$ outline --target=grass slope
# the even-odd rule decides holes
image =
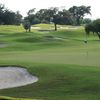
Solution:
[[[37,83],[21,87],[8,89],[0,90],[0,95],[21,98],[29,98],[33,100],[35,99],[44,100],[99,100],[100,96],[99,97],[100,91],[100,66],[100,60],[99,62],[100,56],[100,41],[99,43],[97,36],[93,37],[92,34],[88,39],[88,44],[84,43],[85,38],[85,34],[83,29],[81,26],[80,28],[76,30],[68,29],[59,29],[57,32],[53,31],[45,32],[41,32],[37,30],[32,30],[32,32],[30,33],[25,33],[22,27],[16,26],[0,26],[0,43],[3,44],[7,44],[7,46],[2,48],[0,48],[0,65],[16,65],[25,67],[34,75],[39,77],[39,81]],[[40,27],[38,24],[37,26],[42,28],[49,27],[49,25],[45,25],[41,24]],[[68,26],[63,26],[66,27]]]

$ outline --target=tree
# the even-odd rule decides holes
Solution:
[[[72,18],[71,13],[67,10],[64,9],[63,11],[59,11],[58,14],[57,14],[53,16],[53,20],[55,28],[55,32],[57,29],[57,24],[64,25],[71,25],[72,23]]]
[[[16,21],[15,16],[16,16],[15,13],[7,9],[6,9],[3,15],[3,18],[2,19],[4,24],[7,25],[14,25],[15,23],[15,19]]]
[[[92,20],[89,18],[85,18],[84,20],[83,18],[82,24],[88,24],[92,23]]]
[[[15,23],[16,25],[20,25],[22,22],[22,16],[18,10],[15,14]]]
[[[100,40],[100,19],[97,19],[93,21],[94,29],[96,34],[98,35],[98,36]]]
[[[89,36],[91,31],[92,32],[93,32],[94,34],[95,30],[93,23],[89,23],[91,24],[86,24],[85,29],[86,34]]]
[[[16,13],[6,8],[5,7],[3,4],[0,4],[0,24],[9,25],[16,25],[20,24],[22,19],[22,15],[18,12]]]
[[[86,25],[85,28],[86,34],[89,35],[90,33],[91,32],[96,33],[100,40],[100,19],[97,19],[95,20],[91,23]]]
[[[45,16],[46,9],[39,9],[41,10],[37,11],[36,16],[40,21],[42,24],[43,20],[45,20],[45,18],[46,14]]]
[[[34,14],[36,8],[32,8],[34,9],[30,9],[27,14],[29,16]]]
[[[69,25],[72,24],[72,17],[71,13],[67,10],[63,9],[61,12],[58,8],[54,7],[52,7],[48,9],[40,9],[36,14],[37,18],[39,19],[41,23],[48,23],[53,22],[55,27],[55,30],[57,30],[57,24],[65,25]]]
[[[27,14],[28,16],[25,18],[30,22],[31,26],[34,22],[35,14],[34,15],[35,11],[35,8],[31,9],[30,9]]]
[[[58,8],[54,7],[52,7],[48,9],[41,9],[36,13],[36,17],[40,20],[41,23],[50,23],[52,18],[53,18],[54,14],[55,16],[58,11]]]
[[[0,24],[3,24],[4,23],[3,20],[5,7],[3,4],[0,4]]]
[[[24,20],[23,25],[23,26],[27,33],[28,30],[30,33],[31,29],[31,25],[29,21],[28,20]]]
[[[28,20],[30,23],[32,25],[40,23],[40,20],[35,12],[35,8],[31,9],[28,11],[26,18],[25,16],[24,19],[24,20]]]
[[[88,7],[81,5],[83,6],[76,7],[78,6],[74,6],[70,8],[69,7],[69,11],[73,16],[76,22],[76,25],[80,25],[80,20],[83,19],[86,14],[92,14],[90,13],[91,7],[90,6],[86,6]]]

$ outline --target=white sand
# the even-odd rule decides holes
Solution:
[[[9,44],[1,43],[0,44],[0,48],[7,47],[8,45]]]
[[[31,27],[31,29],[42,29],[39,27]]]
[[[61,29],[68,29],[75,30],[79,28],[80,27],[74,26],[76,27],[58,27]]]
[[[26,85],[31,84],[38,81],[38,78],[34,76],[33,76],[30,74],[29,73],[25,68],[13,67],[0,67],[0,89],[2,89],[16,87],[22,86]]]

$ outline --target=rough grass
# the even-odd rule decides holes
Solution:
[[[98,37],[94,37],[91,35],[88,39],[88,44],[84,43],[85,38],[85,34],[83,29],[82,27],[79,29],[75,30],[71,30],[67,29],[61,30],[60,29],[56,32],[52,31],[48,33],[41,33],[36,30],[34,31],[33,29],[31,33],[27,33],[19,26],[0,26],[0,34],[1,32],[0,40],[2,43],[6,43],[9,45],[6,47],[0,48],[0,65],[13,65],[26,67],[32,74],[39,77],[39,81],[37,83],[21,87],[8,89],[0,90],[0,96],[4,96],[15,97],[9,99],[11,100],[26,100],[23,98],[29,98],[33,100],[86,100],[99,100],[100,98],[100,67],[100,60],[99,62],[100,56],[100,41],[98,41]],[[46,28],[46,26],[46,25],[39,25],[37,26]],[[57,40],[54,38],[61,38],[64,40]],[[49,25],[47,25],[47,27],[49,27]],[[14,99],[16,98],[20,98],[18,99]],[[18,30],[14,30],[17,29],[18,27]],[[7,97],[8,100],[9,98]]]

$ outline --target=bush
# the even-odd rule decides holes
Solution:
[[[31,29],[31,25],[29,21],[28,20],[24,20],[23,25],[23,26],[27,33],[27,31],[28,29],[30,33]]]
[[[98,19],[94,20],[92,23],[86,25],[85,28],[86,33],[88,36],[90,32],[96,33],[100,40],[100,19]]]

